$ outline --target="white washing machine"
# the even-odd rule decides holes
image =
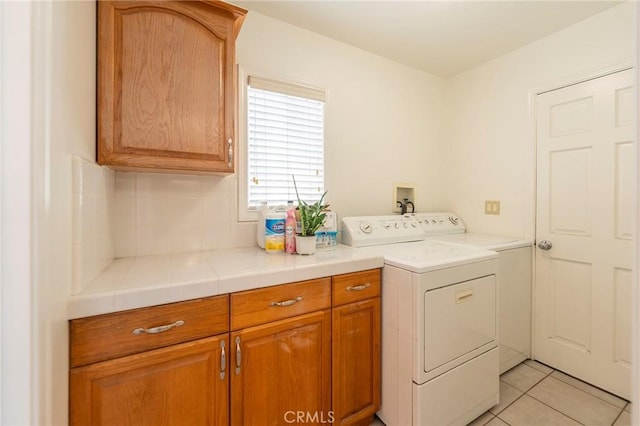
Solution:
[[[499,256],[498,303],[498,325],[500,369],[501,374],[531,357],[531,296],[532,274],[532,242],[509,237],[471,233],[467,233],[464,223],[453,213],[422,213],[417,215],[423,222],[432,216],[454,218],[456,222],[453,226],[452,233],[433,236],[428,239],[436,241],[478,247],[498,252]]]
[[[364,251],[379,253],[385,258],[382,282],[382,401],[378,416],[388,425],[413,425],[420,426],[465,425],[499,402],[499,384],[497,334],[497,287],[498,255],[494,252],[466,246],[424,241],[425,231],[414,215],[395,216],[352,217],[343,219],[343,242]],[[432,227],[442,231],[451,226],[443,221]]]

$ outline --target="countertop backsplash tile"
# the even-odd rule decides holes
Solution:
[[[74,294],[82,292],[88,284],[93,280],[112,262],[115,253],[114,248],[115,192],[115,172],[111,170],[77,156],[72,158],[72,212],[73,216],[72,237],[73,290]]]
[[[255,246],[255,223],[237,223],[236,191],[237,179],[233,176],[222,177],[143,173],[117,172],[115,176],[115,227],[114,234],[115,258],[127,257],[171,254],[207,250],[246,247]]]

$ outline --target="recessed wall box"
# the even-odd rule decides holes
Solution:
[[[394,183],[393,187],[392,212],[397,213],[401,213],[402,208],[399,202],[404,202],[405,199],[413,204],[414,208],[413,210],[415,211],[416,202],[415,197],[415,184],[407,183]],[[408,209],[411,211],[411,208]]]

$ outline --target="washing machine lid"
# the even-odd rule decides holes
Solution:
[[[508,249],[531,246],[532,244],[530,241],[522,240],[515,238],[496,235],[492,235],[472,233],[463,233],[457,234],[440,235],[429,239],[435,241],[479,247],[489,250],[501,250]]]
[[[420,241],[407,243],[385,245],[361,249],[362,250],[373,250],[382,255],[385,260],[385,264],[395,266],[416,273],[423,273],[440,269],[448,268],[465,264],[498,258],[498,254],[492,251],[467,246],[448,244],[444,244],[432,241]]]

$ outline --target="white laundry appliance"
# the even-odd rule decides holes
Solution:
[[[499,256],[498,291],[498,323],[500,374],[512,368],[531,356],[531,300],[532,266],[532,242],[509,237],[471,233],[466,232],[466,227],[463,221],[450,211],[443,213],[425,213],[415,214],[418,221],[423,223],[446,218],[451,225],[451,233],[441,233],[436,236],[430,236],[430,240],[483,248],[498,252]]]
[[[495,252],[474,248],[424,240],[426,226],[413,215],[351,217],[343,218],[343,243],[384,256],[382,296],[382,403],[378,416],[388,425],[417,425],[422,426],[465,425],[499,402],[499,386],[496,303],[498,256]],[[444,232],[452,227],[452,223],[443,221],[428,225],[432,233]]]

